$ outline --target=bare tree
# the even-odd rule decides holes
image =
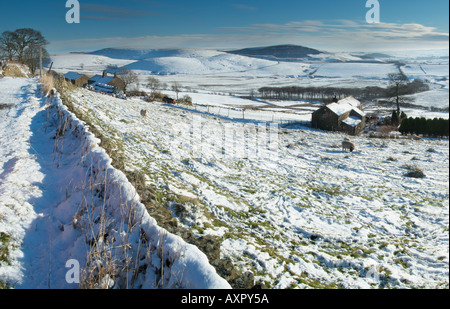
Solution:
[[[157,78],[151,76],[147,78],[147,85],[152,91],[156,91],[157,90],[161,87],[161,83],[160,82]]]
[[[23,29],[18,29],[14,31],[15,36],[16,54],[17,52],[18,62],[22,63],[23,61],[25,49],[31,46],[35,46],[37,47],[46,45],[48,43],[45,39],[40,32],[30,28],[21,28]]]
[[[129,89],[127,88],[132,84],[136,84],[139,88],[138,81],[138,75],[134,72],[126,68],[122,68],[117,71],[117,74],[124,83],[125,87],[125,91],[126,93]]]
[[[397,115],[400,115],[400,107],[401,97],[403,94],[405,90],[405,86],[407,85],[409,80],[407,76],[401,71],[399,72],[401,73],[392,73],[388,74],[389,82],[390,85],[388,91],[391,97],[395,98],[396,105],[397,109]]]
[[[23,63],[27,65],[31,72],[33,76],[38,68],[40,58],[41,48],[42,50],[42,58],[44,59],[48,59],[49,55],[46,49],[40,46],[32,45],[25,49],[23,57]]]
[[[181,85],[180,83],[175,81],[174,83],[173,81],[171,88],[172,88],[172,92],[173,90],[176,94],[177,99],[178,101],[178,95],[181,90]]]
[[[12,61],[16,51],[15,38],[15,36],[13,32],[9,31],[4,31],[0,37],[0,55],[3,55],[8,58],[9,61]]]
[[[22,28],[16,30],[12,32],[8,31],[3,32],[0,38],[0,48],[3,53],[7,56],[9,60],[13,60],[14,57],[17,57],[17,61],[24,64],[24,59],[26,51],[31,48],[30,52],[36,49],[44,46],[48,44],[48,43],[39,31],[29,28]]]

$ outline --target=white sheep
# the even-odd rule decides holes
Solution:
[[[349,139],[347,137],[342,143],[342,149],[343,151],[348,149],[349,150],[351,151],[349,152],[353,152],[356,148],[355,144]]]

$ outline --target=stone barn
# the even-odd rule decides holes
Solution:
[[[69,72],[63,75],[63,76],[65,80],[70,82],[75,85],[79,87],[81,87],[88,83],[88,81],[89,77],[85,75],[75,72]]]
[[[314,128],[330,131],[341,131],[351,135],[358,135],[365,127],[366,118],[359,101],[352,97],[348,97],[341,100],[323,106],[314,112],[312,115],[311,125]]]
[[[104,89],[110,88],[109,86],[113,87],[122,91],[125,91],[125,83],[118,77],[116,72],[113,76],[108,76],[107,72],[105,70],[102,75],[96,75],[88,79],[88,84],[93,85],[96,89],[99,88],[98,90],[105,92]]]

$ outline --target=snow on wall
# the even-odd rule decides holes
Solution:
[[[110,287],[159,288],[221,289],[230,287],[227,281],[219,276],[209,263],[207,257],[195,246],[186,243],[179,237],[169,233],[164,229],[158,226],[156,220],[149,215],[144,205],[140,203],[138,194],[124,174],[111,165],[112,160],[102,148],[98,146],[100,141],[89,131],[85,123],[76,118],[62,103],[58,93],[53,100],[53,105],[57,108],[60,119],[68,119],[71,132],[82,142],[79,148],[82,153],[80,164],[84,166],[85,173],[83,183],[87,186],[94,189],[95,194],[85,194],[81,208],[78,212],[79,217],[74,218],[73,226],[88,230],[86,238],[92,237],[91,243],[95,243],[96,249],[101,248],[119,262],[120,266],[129,270],[118,276],[114,281],[106,276],[104,279]],[[96,261],[97,264],[106,264],[106,261]]]

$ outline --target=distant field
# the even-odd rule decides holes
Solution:
[[[145,87],[147,77],[151,75],[155,76],[169,88],[173,82],[179,82],[185,92],[195,92],[211,94],[218,94],[247,96],[252,92],[258,95],[258,89],[262,87],[302,86],[309,87],[341,87],[345,88],[375,86],[386,87],[388,83],[387,74],[399,72],[394,64],[381,62],[376,63],[344,62],[362,60],[353,56],[342,54],[325,54],[317,55],[311,61],[301,62],[283,62],[246,57],[213,50],[190,49],[106,49],[89,54],[65,54],[52,56],[53,69],[63,73],[72,70],[92,75],[97,74],[108,68],[119,67],[125,67],[134,70],[139,76],[140,87]],[[402,71],[411,78],[417,78],[425,80],[432,86],[432,90],[446,89],[448,95],[448,59],[439,60],[434,58],[420,61],[416,59],[407,60],[399,58],[403,62]],[[445,90],[417,96],[417,105],[428,107],[432,104],[439,108],[445,107],[448,102],[445,98]]]
[[[318,65],[317,70],[313,75],[317,77],[342,78],[367,79],[373,79],[382,80],[387,79],[388,73],[398,73],[398,70],[396,66],[392,64],[374,63],[326,63]]]

